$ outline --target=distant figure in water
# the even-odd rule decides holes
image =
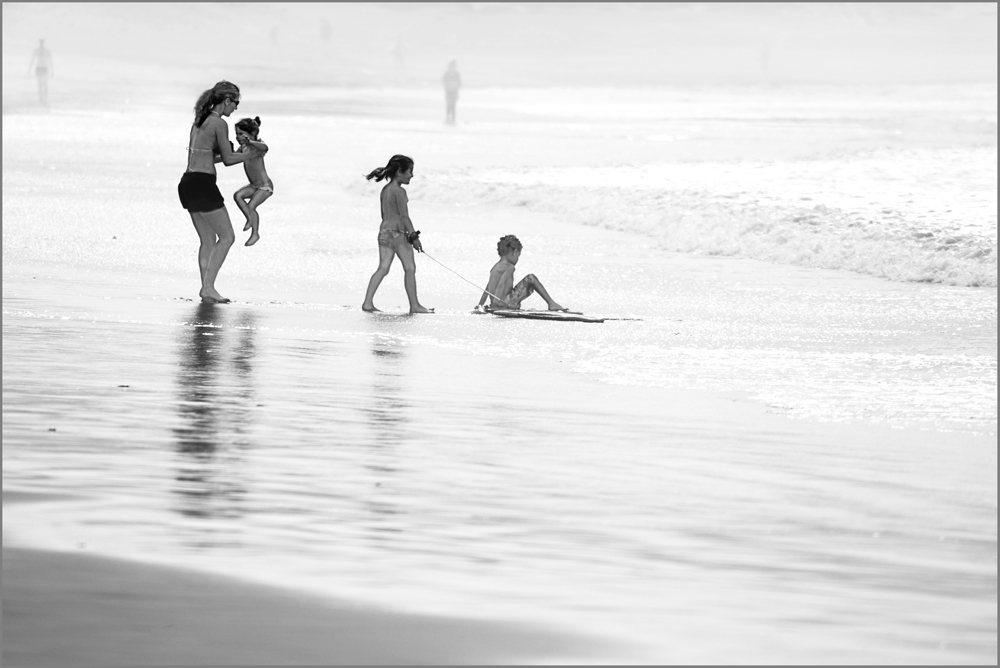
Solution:
[[[536,291],[545,301],[549,311],[563,311],[567,310],[553,300],[544,287],[534,274],[528,274],[514,286],[513,279],[514,271],[523,247],[518,238],[512,234],[501,238],[497,245],[497,251],[501,259],[492,267],[486,289],[482,295],[476,308],[481,310],[488,296],[491,300],[490,310],[519,310],[522,302]]]
[[[195,119],[190,131],[187,164],[187,168],[178,185],[178,193],[182,206],[188,210],[200,239],[198,258],[201,280],[200,298],[205,303],[227,303],[231,300],[220,295],[215,286],[215,280],[235,239],[235,235],[220,191],[217,186],[216,161],[228,166],[242,163],[256,156],[256,149],[236,153],[228,137],[228,126],[223,117],[228,117],[239,105],[241,97],[239,88],[231,82],[221,81],[201,94],[194,107]]]
[[[48,106],[48,79],[54,76],[54,66],[51,52],[44,46],[44,39],[40,39],[38,48],[33,53],[31,61],[29,65],[29,76],[33,68],[37,79],[39,100],[43,106]]]
[[[455,125],[456,106],[459,90],[461,86],[461,78],[457,68],[457,64],[454,60],[449,63],[447,70],[443,76],[443,82],[445,90],[446,104],[446,123],[450,125]]]
[[[373,170],[364,178],[378,182],[384,179],[389,180],[380,193],[381,222],[378,235],[379,265],[370,280],[362,307],[364,311],[380,311],[373,305],[373,298],[381,282],[388,273],[394,257],[398,256],[403,264],[404,274],[404,286],[409,303],[409,313],[432,313],[433,309],[426,308],[418,302],[415,274],[415,264],[413,250],[423,251],[419,236],[419,231],[415,231],[408,213],[408,196],[403,186],[409,184],[413,176],[414,163],[410,157],[396,154],[390,159],[386,166]]]
[[[251,153],[243,163],[249,184],[234,193],[234,198],[238,207],[246,217],[246,224],[242,231],[253,230],[245,245],[252,246],[259,240],[259,216],[256,208],[273,194],[273,183],[269,178],[265,170],[263,154],[269,149],[259,138],[260,117],[241,119],[235,126],[237,142],[240,146],[238,153]]]

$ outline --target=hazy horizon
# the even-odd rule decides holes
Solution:
[[[362,86],[437,86],[448,61],[456,59],[466,87],[633,86],[739,84],[860,84],[996,82],[996,4],[935,4],[489,3],[206,3],[4,3],[3,8],[4,93],[26,74],[32,51],[43,37],[55,58],[56,81],[123,81],[172,86],[196,76],[207,81],[225,77],[248,84]]]

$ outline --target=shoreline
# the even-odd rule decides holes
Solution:
[[[214,665],[471,664],[612,662],[611,643],[513,623],[405,613],[207,573],[111,557],[3,546],[3,663],[7,665]],[[57,496],[3,492],[3,506],[49,500]]]

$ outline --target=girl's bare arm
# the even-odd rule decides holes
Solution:
[[[402,188],[398,188],[398,191],[394,195],[396,199],[397,209],[405,230],[407,234],[413,233],[415,229],[408,213],[408,198],[406,192]]]

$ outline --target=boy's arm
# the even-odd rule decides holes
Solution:
[[[483,306],[491,292],[495,294],[497,284],[499,283],[501,271],[495,265],[491,270],[487,285],[479,301],[477,308]]]
[[[485,290],[479,301],[479,308],[483,305],[490,294],[496,295],[499,286],[507,270],[497,265],[491,271],[489,280]],[[498,301],[505,304],[507,303],[498,296]],[[512,266],[509,271],[514,271]]]

